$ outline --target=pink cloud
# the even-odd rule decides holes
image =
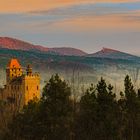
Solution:
[[[0,12],[6,13],[13,12],[24,12],[36,10],[48,10],[48,9],[60,7],[65,6],[73,5],[77,4],[92,3],[99,3],[103,2],[105,3],[109,2],[113,3],[128,2],[135,2],[140,0],[21,0],[23,1],[15,0],[5,0],[0,2]]]

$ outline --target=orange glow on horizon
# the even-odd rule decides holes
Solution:
[[[134,0],[4,0],[5,1],[1,0],[0,1],[0,11],[1,13],[5,13],[16,12],[16,13],[21,12],[25,12],[37,10],[47,10],[53,8],[67,6],[77,4],[91,3],[95,3],[106,2],[104,3],[110,2],[114,3],[119,2],[119,3],[122,2],[134,2],[134,1]],[[135,0],[136,2],[137,1],[139,0]]]
[[[133,17],[135,17],[140,16],[140,11],[134,11],[136,12],[132,12],[125,14],[120,14],[101,16],[86,16],[78,17],[66,20],[65,20],[58,22],[54,23],[51,27],[52,31],[54,29],[62,29],[66,31],[73,32],[77,32],[77,31],[81,32],[85,31],[89,31],[94,30],[92,31],[105,30],[107,31],[112,30],[119,30],[117,29],[124,30],[139,30],[140,22],[140,21],[132,18]]]

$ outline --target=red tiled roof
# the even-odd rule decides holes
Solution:
[[[21,68],[21,66],[17,59],[11,59],[7,66],[9,68]]]

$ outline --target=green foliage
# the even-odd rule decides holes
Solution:
[[[10,125],[5,137],[5,140],[23,140],[95,140],[139,140],[140,136],[139,132],[140,128],[140,90],[136,91],[134,87],[129,76],[126,76],[124,83],[125,91],[120,93],[121,97],[118,101],[116,98],[116,95],[111,84],[107,84],[105,80],[102,78],[95,87],[92,83],[89,88],[81,98],[79,102],[75,102],[71,100],[71,90],[66,82],[64,81],[57,75],[52,76],[50,80],[46,84],[43,90],[42,97],[39,102],[36,99],[32,101],[16,116],[14,118]]]
[[[121,93],[122,95],[122,97],[118,102],[118,103],[120,107],[120,123],[122,130],[120,133],[124,138],[124,139],[131,140],[139,140],[140,136],[139,132],[140,126],[140,105],[139,90],[136,92],[129,76],[127,75],[124,81],[125,90],[123,95],[123,93]]]
[[[5,67],[7,63],[7,62],[10,58],[14,57],[18,58],[21,62],[24,67],[28,62],[32,62],[33,67],[35,68],[39,68],[41,72],[43,66],[44,70],[48,70],[48,65],[53,71],[56,70],[58,71],[60,68],[61,72],[62,70],[66,70],[68,66],[69,67],[68,69],[72,69],[78,64],[80,66],[82,63],[82,69],[89,68],[92,72],[94,67],[99,68],[97,67],[104,68],[104,66],[109,66],[110,68],[110,64],[115,63],[115,64],[120,67],[118,68],[138,66],[140,61],[140,59],[139,57],[135,57],[131,60],[123,59],[104,58],[104,59],[94,57],[90,57],[72,56],[64,56],[56,54],[49,52],[45,53],[37,51],[29,50],[31,51],[13,50],[12,50],[0,48],[0,55],[3,56],[0,60],[0,65],[1,67]],[[64,64],[62,66],[61,62],[64,62],[65,59],[66,64],[62,63]],[[53,60],[50,64],[49,60]],[[88,69],[87,69],[88,71],[90,70]],[[79,71],[81,70],[80,68]],[[124,57],[125,59],[125,56]]]
[[[79,129],[77,133],[78,140],[79,139],[86,139],[90,140],[94,139],[103,140],[105,139],[110,140],[114,139],[113,140],[117,139],[117,130],[118,119],[116,118],[118,109],[117,106],[117,102],[115,99],[115,94],[112,92],[113,88],[110,84],[108,86],[106,83],[104,79],[102,78],[101,78],[96,87],[98,88],[94,89],[92,86],[89,90],[88,89],[85,95],[81,98],[80,106],[80,110],[78,118]]]
[[[63,140],[68,140],[70,136],[70,130],[69,132],[71,125],[70,127],[72,108],[72,102],[70,99],[71,91],[65,81],[61,80],[59,76],[56,73],[56,75],[51,77],[51,78],[45,87],[44,86],[43,93],[41,109],[41,116],[44,118],[40,118],[46,123],[46,131],[47,131],[46,139],[54,140],[58,139]]]
[[[86,140],[84,139],[90,140],[94,138],[96,139],[95,132],[95,127],[97,127],[97,115],[96,117],[97,107],[98,105],[96,97],[95,92],[96,89],[95,89],[92,84],[91,87],[87,90],[85,94],[81,99],[80,104],[80,108],[79,112],[78,112],[76,117],[78,118],[76,118],[75,131],[76,139],[79,140]]]
[[[13,120],[12,124],[9,127],[10,132],[5,136],[9,137],[5,139],[11,138],[11,140],[17,140],[15,139],[22,140],[67,140],[70,138],[71,116],[72,106],[72,102],[70,99],[71,92],[69,87],[68,86],[65,81],[61,80],[57,73],[54,77],[53,75],[50,80],[46,85],[43,90],[43,95],[40,101],[35,100],[31,101],[28,105],[24,107],[23,111],[18,114]]]
[[[36,140],[36,135],[38,131],[38,130],[37,126],[38,128],[39,118],[36,116],[38,116],[39,106],[39,102],[36,102],[36,100],[32,101],[30,101],[27,106],[24,107],[23,111],[18,114],[14,117],[12,122],[11,123],[10,125],[9,123],[9,131],[6,133],[5,138],[7,140],[9,140],[9,138],[12,140],[23,140],[25,139],[30,140],[34,139]]]

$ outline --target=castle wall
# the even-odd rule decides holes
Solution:
[[[26,75],[23,80],[23,89],[24,87],[23,92],[25,95],[25,103],[26,105],[29,101],[35,99],[33,98],[38,98],[39,100],[40,96],[40,76],[37,74],[33,74],[35,75]]]
[[[22,69],[20,68],[9,68],[6,70],[7,78],[7,83],[11,80],[16,77],[18,77],[22,76]]]
[[[9,96],[9,93],[6,89],[6,84],[5,87],[0,89],[0,100],[6,101],[8,96]]]
[[[0,99],[4,100],[11,104],[11,109],[15,111],[15,110],[19,111],[23,106],[28,104],[29,101],[34,99],[35,98],[40,98],[40,78],[39,74],[35,73],[35,74],[32,73],[32,69],[29,64],[26,70],[26,74],[27,75],[23,74],[23,71],[20,65],[16,59],[11,59],[11,60],[6,69],[6,75],[7,81],[5,87],[0,89]]]

